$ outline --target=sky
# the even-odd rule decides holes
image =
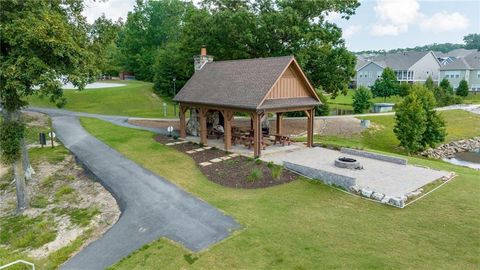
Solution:
[[[347,47],[352,51],[388,49],[420,46],[435,43],[463,43],[463,36],[472,33],[480,33],[480,0],[361,0],[361,5],[349,20],[342,19],[339,14],[331,13],[327,17],[330,22],[335,23],[342,28]],[[115,20],[122,16],[124,22],[129,11],[133,10],[135,0],[116,0],[100,1],[84,0],[87,6],[84,13],[90,23],[103,14],[107,17]]]

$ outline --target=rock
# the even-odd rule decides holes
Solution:
[[[362,196],[369,198],[370,198],[373,192],[374,191],[371,191],[367,189],[361,189],[360,191]]]
[[[350,192],[357,194],[360,192],[360,187],[359,187],[355,185],[354,186],[350,186],[350,188],[349,186]]]
[[[390,201],[389,199],[388,204],[401,208],[403,208],[405,205],[405,200],[403,196],[401,197],[396,197],[390,198]]]
[[[480,137],[474,137],[474,138],[463,140],[452,142],[447,144],[443,144],[434,149],[428,149],[420,153],[420,155],[428,157],[438,159],[452,157],[455,153],[462,152],[470,151],[475,149],[480,148]]]
[[[375,200],[380,201],[384,198],[385,195],[382,193],[373,192],[373,195],[372,193],[371,198]]]
[[[390,200],[392,197],[388,196],[384,196],[382,200],[381,201],[382,203],[387,204],[388,204]]]

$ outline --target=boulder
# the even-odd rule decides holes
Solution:
[[[375,200],[380,201],[386,196],[382,193],[373,192],[373,195],[372,193],[371,198]]]
[[[370,198],[373,192],[373,191],[366,189],[364,189],[364,188],[360,190],[362,196],[369,198]]]

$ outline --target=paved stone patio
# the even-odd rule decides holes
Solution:
[[[361,189],[365,189],[392,197],[403,197],[407,194],[415,191],[427,184],[443,177],[449,176],[449,172],[431,169],[410,165],[403,165],[357,156],[342,153],[339,151],[318,147],[312,148],[304,148],[300,150],[291,152],[284,152],[276,154],[265,155],[262,159],[268,162],[271,161],[277,164],[281,165],[284,161],[305,166],[335,174],[355,178],[357,187]],[[339,168],[334,165],[334,159],[345,156],[353,158],[359,161],[364,168],[363,170],[355,170]]]

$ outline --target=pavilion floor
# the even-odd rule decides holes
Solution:
[[[266,147],[266,149],[261,152],[262,156],[266,156],[272,154],[278,154],[283,152],[287,153],[307,148],[304,143],[293,142],[289,145],[282,146],[280,143],[275,145],[272,143]],[[235,145],[232,145],[228,152],[239,154],[243,156],[252,157],[254,156],[253,147],[249,148],[243,144],[239,143]],[[207,146],[214,147],[220,149],[225,150],[225,147],[223,139],[208,139]],[[185,140],[190,141],[196,143],[200,143],[200,137],[191,136],[187,136]]]

